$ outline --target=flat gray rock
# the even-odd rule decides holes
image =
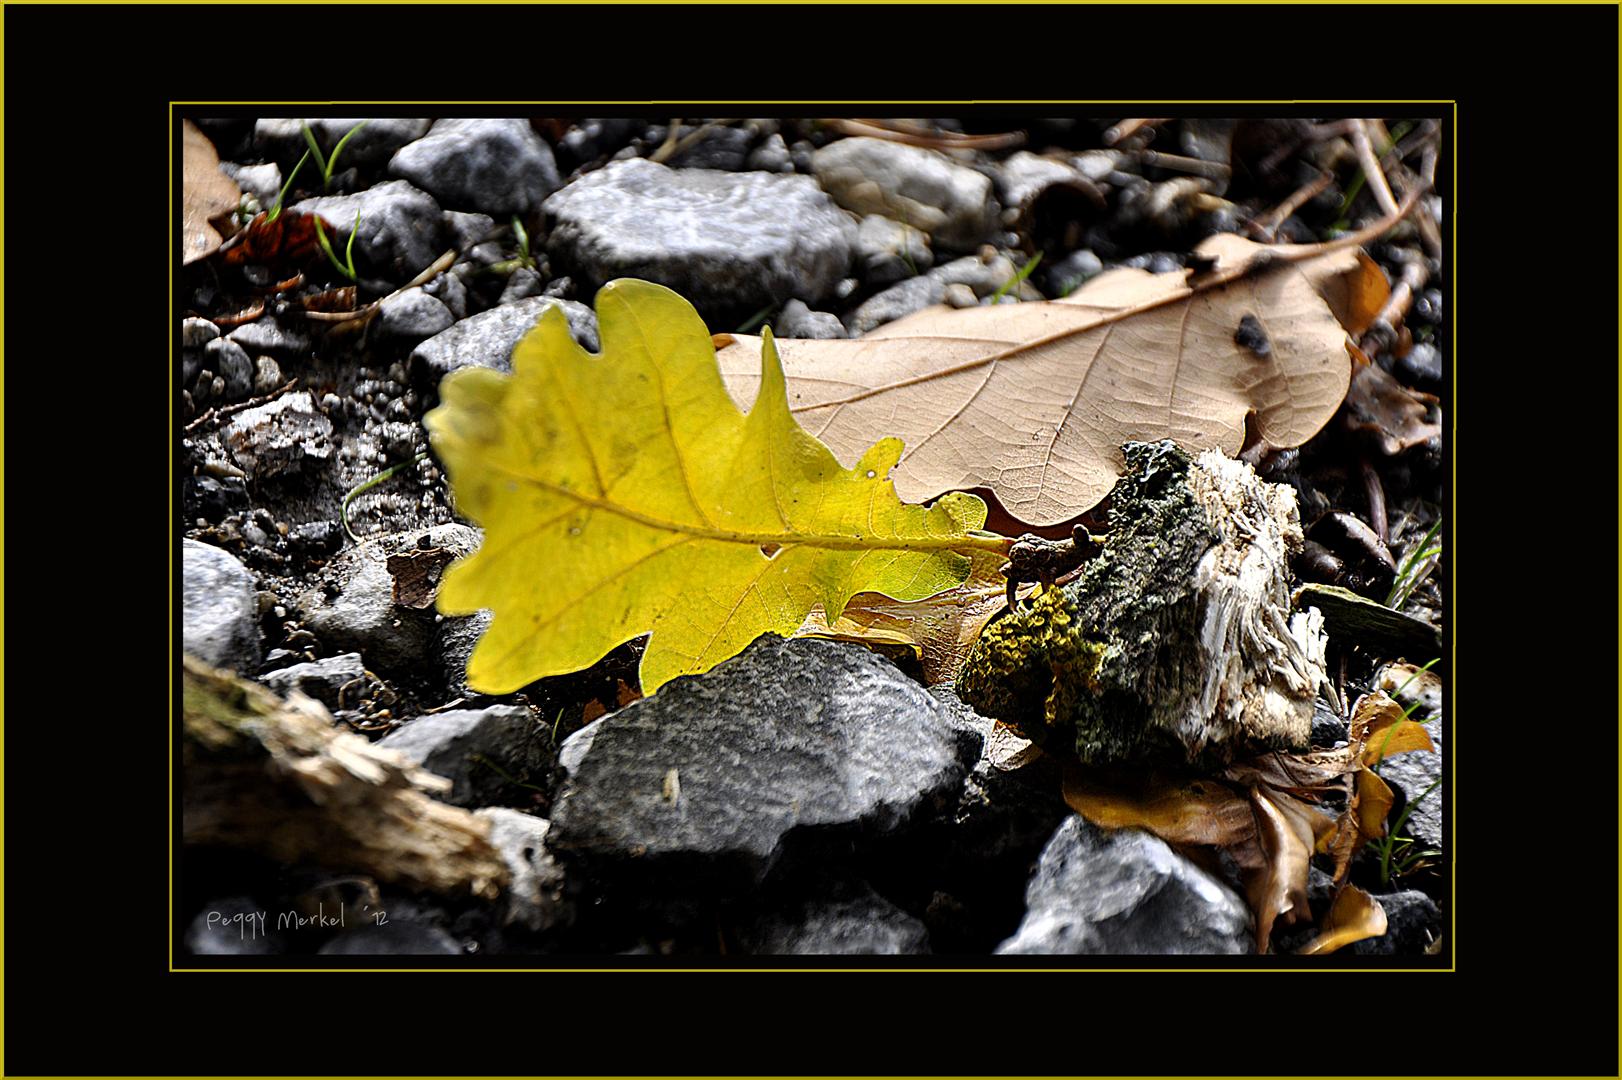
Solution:
[[[289,326],[271,317],[262,317],[232,330],[228,336],[229,340],[254,353],[261,352],[287,356],[309,353],[312,344],[308,333],[302,329]]]
[[[442,301],[424,292],[421,286],[387,298],[382,304],[378,315],[377,332],[382,336],[409,341],[419,341],[436,336],[453,326],[456,318]]]
[[[936,245],[950,250],[967,251],[990,239],[998,226],[1000,211],[989,178],[932,150],[869,137],[848,137],[833,142],[812,154],[811,167],[818,181],[841,207],[861,215],[880,214],[928,233]]]
[[[444,801],[473,809],[527,798],[525,789],[518,785],[542,781],[554,760],[549,731],[542,727],[526,707],[502,705],[475,710],[456,710],[422,716],[401,726],[378,743],[381,748],[396,751],[431,772],[452,780],[454,787]]]
[[[443,206],[501,217],[530,213],[560,184],[554,153],[525,119],[449,118],[437,120],[425,136],[401,148],[389,163],[389,171],[434,196]]]
[[[547,247],[554,260],[593,288],[625,276],[658,282],[684,295],[697,309],[757,307],[797,297],[812,304],[829,296],[850,267],[857,227],[809,177],[761,172],[737,173],[698,169],[676,170],[640,158],[611,164],[574,181],[546,200],[545,211],[554,223]]]
[[[232,555],[218,548],[189,539],[183,539],[183,650],[216,667],[245,671],[253,669],[259,662],[262,647],[257,618],[256,582],[251,572]]]
[[[221,439],[236,465],[256,480],[299,473],[325,463],[333,453],[332,422],[317,407],[309,391],[297,391],[231,416],[221,428]]]
[[[311,662],[296,664],[270,672],[260,677],[260,681],[280,695],[285,696],[295,690],[335,710],[341,707],[341,692],[346,685],[366,675],[361,653],[352,652]],[[353,694],[345,704],[353,706],[358,697]]]
[[[292,208],[304,213],[317,213],[333,226],[335,237],[328,237],[335,250],[342,253],[356,227],[356,217],[359,213],[359,231],[355,243],[357,269],[362,265],[398,284],[408,282],[434,262],[449,246],[441,209],[431,196],[401,179],[378,184],[355,195],[318,197],[301,201]]]
[[[553,809],[553,846],[591,870],[627,870],[669,890],[677,878],[700,879],[707,888],[748,889],[772,867],[792,833],[857,846],[894,833],[953,798],[966,769],[956,733],[939,703],[885,660],[854,644],[763,635],[737,656],[703,675],[672,680],[656,693],[582,729],[564,742],[559,761],[569,775]]]
[[[1252,919],[1242,899],[1224,884],[1173,851],[1165,842],[1140,829],[1101,830],[1074,814],[1063,822],[1044,851],[1026,894],[1027,913],[1016,934],[997,948],[998,954],[1075,954],[1098,955],[1184,954],[1239,954],[1253,951]]]
[[[518,341],[533,328],[548,307],[559,307],[565,312],[573,338],[590,352],[599,348],[595,313],[583,304],[547,297],[528,297],[467,318],[417,346],[411,355],[412,368],[419,376],[436,380],[457,369],[470,366],[486,367],[505,372],[512,371],[511,354]]]
[[[739,932],[740,945],[754,955],[913,955],[929,953],[928,930],[923,923],[877,894],[863,882],[833,888],[786,910],[763,917]]]

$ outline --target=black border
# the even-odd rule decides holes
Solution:
[[[477,7],[8,7],[9,295],[13,627],[7,775],[6,1073],[915,1073],[1616,1074],[1615,729],[1609,718],[1609,514],[1593,490],[1612,460],[1613,99],[1617,9],[1562,7]],[[1461,856],[1460,969],[1452,975],[1388,975],[1280,985],[1264,976],[1046,975],[516,975],[464,985],[354,974],[339,982],[167,972],[162,851],[150,842],[166,810],[157,671],[167,669],[146,587],[173,560],[161,490],[142,481],[170,440],[152,313],[169,311],[164,286],[137,252],[172,242],[158,203],[170,195],[155,152],[171,99],[506,97],[913,99],[988,96],[1016,98],[1385,97],[1459,100],[1463,189],[1455,284],[1461,291],[1461,451],[1469,464],[1454,495],[1471,581],[1459,614],[1459,795],[1470,807]],[[31,415],[70,425],[77,437],[43,455],[29,439]],[[99,392],[65,418],[50,409],[76,370]],[[84,149],[99,164],[75,170],[70,151]],[[1572,179],[1551,189],[1543,171],[1564,169]]]

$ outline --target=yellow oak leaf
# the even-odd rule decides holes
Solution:
[[[888,477],[903,448],[899,439],[880,439],[848,470],[789,411],[783,373],[769,330],[763,337],[761,390],[748,414],[740,412],[722,384],[708,330],[692,306],[669,289],[634,279],[604,285],[596,300],[602,351],[594,356],[573,342],[561,310],[552,307],[514,349],[512,375],[475,367],[454,372],[441,383],[441,405],[425,417],[435,451],[448,471],[459,512],[485,528],[483,546],[447,571],[437,602],[446,615],[491,609],[493,622],[468,661],[468,685],[481,693],[509,693],[538,678],[586,668],[616,646],[651,630],[640,674],[646,693],[676,676],[706,671],[765,632],[790,635],[818,602],[834,619],[860,591],[915,601],[955,587],[968,576],[974,551],[1006,551],[1008,540],[981,532],[987,507],[972,494],[948,493],[929,507],[902,505]]]

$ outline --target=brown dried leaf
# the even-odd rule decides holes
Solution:
[[[1345,422],[1349,430],[1366,435],[1383,454],[1390,456],[1439,436],[1442,431],[1440,410],[1435,408],[1435,421],[1428,420],[1439,401],[1436,396],[1407,388],[1377,365],[1358,366],[1346,396]]]
[[[1333,829],[1333,822],[1288,796],[1254,786],[1250,790],[1250,806],[1254,815],[1255,841],[1231,852],[1241,869],[1249,904],[1256,919],[1257,953],[1267,953],[1273,928],[1310,920],[1310,909],[1306,889],[1318,831]]]
[[[210,140],[189,120],[183,120],[182,219],[183,266],[204,258],[220,248],[223,237],[210,220],[235,209],[241,201],[241,189],[219,170],[219,158]]]
[[[1348,885],[1343,888],[1336,898],[1317,935],[1297,952],[1301,955],[1324,955],[1357,941],[1384,935],[1388,929],[1387,917],[1383,907],[1370,895],[1357,887]]]
[[[1227,786],[1212,780],[1164,777],[1151,774],[1114,783],[1072,764],[1065,769],[1062,791],[1067,805],[1094,824],[1105,828],[1142,827],[1169,843],[1208,845],[1229,849],[1253,841],[1256,828],[1250,805]]]
[[[426,609],[434,603],[445,568],[456,559],[451,551],[438,547],[425,549],[415,548],[404,552],[388,555],[386,567],[392,578],[393,603],[413,609]]]
[[[285,210],[272,220],[267,213],[258,214],[244,230],[239,241],[222,253],[222,261],[228,265],[262,265],[277,269],[292,268],[311,260],[318,252],[317,223],[330,234],[334,233],[333,226],[317,215]]]
[[[1006,582],[998,570],[1004,559],[999,555],[978,552],[972,558],[971,574],[962,587],[916,602],[901,602],[877,593],[862,593],[852,597],[841,617],[830,625],[820,605],[813,609],[794,636],[851,641],[872,646],[890,645],[907,648],[919,661],[929,685],[953,682],[985,625],[1006,605]],[[1021,599],[1037,591],[1033,584],[1019,591]]]
[[[1384,274],[1354,248],[1266,247],[1224,233],[1202,242],[1197,252],[1216,260],[1216,269],[1201,275],[1155,275],[1129,268],[1104,273],[1064,300],[960,309],[934,306],[854,340],[790,340],[779,343],[793,412],[844,461],[854,461],[877,433],[900,436],[907,446],[892,477],[902,498],[922,502],[947,491],[987,486],[1017,519],[1041,525],[1064,521],[1100,502],[1122,471],[1121,442],[1172,438],[1189,450],[1239,451],[1250,412],[1258,435],[1275,448],[1304,443],[1333,416],[1345,396],[1350,376],[1346,327],[1361,327],[1386,296]],[[716,353],[729,393],[742,408],[754,400],[759,382],[759,339],[729,334]],[[1258,329],[1241,344],[1234,337],[1248,315]]]

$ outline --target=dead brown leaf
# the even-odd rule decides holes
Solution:
[[[1391,456],[1439,436],[1442,431],[1440,410],[1432,408],[1440,402],[1436,396],[1407,388],[1377,365],[1369,364],[1357,368],[1346,396],[1345,422],[1349,430],[1367,436],[1384,455]]]
[[[1255,837],[1255,820],[1249,803],[1230,788],[1214,780],[1165,777],[1152,774],[1116,781],[1103,779],[1073,763],[1065,769],[1062,792],[1067,804],[1093,824],[1107,828],[1142,827],[1169,843],[1205,845],[1229,849],[1243,844]]]
[[[821,606],[814,608],[794,636],[850,641],[872,646],[898,646],[908,649],[920,663],[929,686],[953,681],[987,622],[1006,605],[1006,582],[997,569],[1004,561],[1000,555],[977,553],[973,558],[971,574],[962,586],[919,602],[901,602],[877,593],[862,593],[852,597],[841,617],[830,625]],[[1019,597],[1027,597],[1037,589],[1034,585],[1021,589]]]
[[[1227,234],[1210,237],[1196,251],[1215,265],[1206,273],[1156,275],[1128,268],[1104,273],[1064,300],[956,309],[936,306],[898,320],[856,340],[780,340],[792,411],[844,461],[854,461],[878,433],[902,437],[907,446],[892,476],[901,498],[919,503],[949,491],[987,486],[1020,521],[1044,525],[1066,520],[1099,503],[1122,472],[1121,442],[1172,438],[1192,452],[1216,447],[1232,455],[1243,444],[1248,413],[1260,437],[1275,447],[1297,447],[1320,429],[1341,406],[1351,375],[1346,332],[1359,333],[1386,298],[1385,276],[1354,245],[1268,247]],[[760,339],[729,334],[716,354],[728,390],[742,408],[753,402],[760,378]]]
[[[220,246],[224,237],[210,220],[236,209],[241,201],[241,189],[219,170],[219,158],[210,140],[189,120],[183,120],[182,215],[183,266],[213,254]]]
[[[1252,785],[1249,804],[1254,815],[1254,840],[1231,851],[1242,872],[1249,904],[1256,919],[1257,953],[1267,953],[1274,926],[1287,926],[1311,919],[1306,889],[1319,826],[1315,819],[1322,819],[1324,828],[1333,828],[1333,822],[1286,795]]]
[[[1382,936],[1388,929],[1387,916],[1382,906],[1370,895],[1357,887],[1348,885],[1341,889],[1316,936],[1297,951],[1301,955],[1324,955],[1356,941]]]

